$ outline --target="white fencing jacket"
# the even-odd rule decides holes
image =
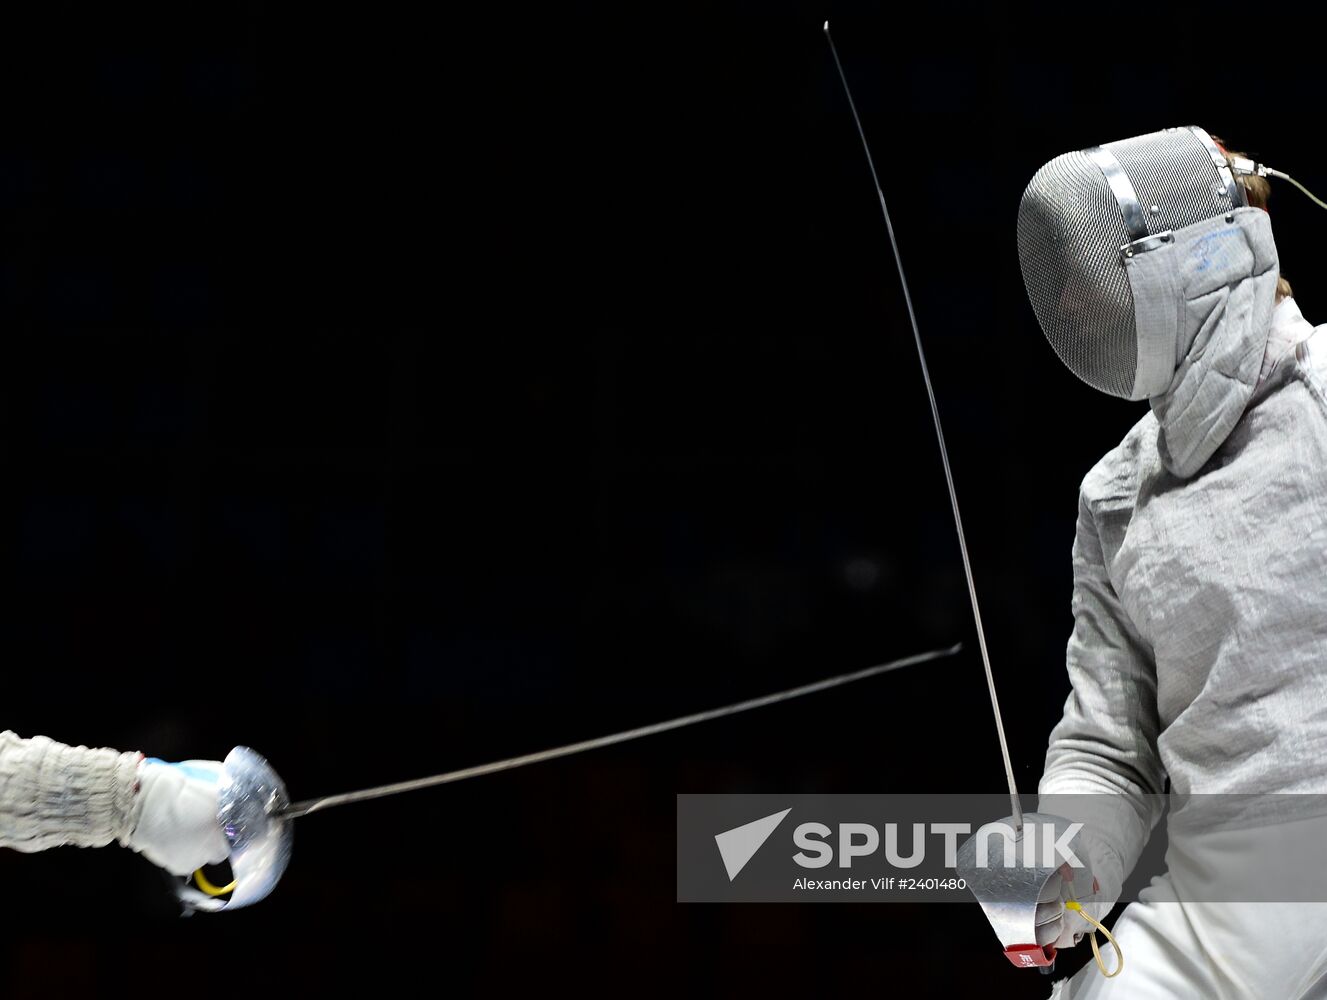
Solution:
[[[1178,231],[1174,244],[1150,262],[1154,293],[1139,300],[1140,353],[1156,360],[1174,345],[1174,378],[1121,443],[1094,466],[1082,482],[1074,547],[1073,629],[1066,656],[1072,691],[1050,738],[1038,809],[1088,823],[1092,865],[1109,899],[1134,866],[1155,822],[1167,777],[1173,793],[1327,793],[1327,326],[1311,328],[1293,299],[1274,300],[1279,265],[1265,212],[1246,209]],[[1101,793],[1090,803],[1066,793]]]
[[[7,730],[0,733],[0,846],[30,853],[63,844],[97,848],[115,841],[127,847],[143,804],[136,794],[141,753],[68,746],[41,736],[23,740]]]

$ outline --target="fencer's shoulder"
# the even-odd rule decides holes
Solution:
[[[1113,509],[1132,504],[1137,496],[1142,477],[1157,460],[1157,443],[1159,424],[1150,408],[1131,428],[1119,444],[1100,459],[1087,473],[1080,486],[1080,502],[1094,513],[1105,508]]]

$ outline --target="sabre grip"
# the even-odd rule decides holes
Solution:
[[[1082,824],[1051,814],[1027,813],[1020,828],[1013,816],[986,824],[959,848],[956,869],[981,905],[1010,962],[1021,968],[1052,968],[1058,949],[1076,944],[1091,925],[1065,905],[1071,901],[1093,904],[1100,899],[1100,885],[1092,873],[1088,838],[1081,836]]]

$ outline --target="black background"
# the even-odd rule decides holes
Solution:
[[[181,921],[156,870],[126,850],[0,853],[4,995],[199,994],[362,988],[386,992],[790,992],[1044,996],[1047,980],[1009,967],[977,906],[683,906],[673,902],[676,792],[1000,791],[1004,781],[944,481],[901,290],[863,155],[820,29],[830,16],[890,203],[939,399],[1019,785],[1034,791],[1048,734],[1065,697],[1071,550],[1078,481],[1146,408],[1095,394],[1061,367],[1038,331],[1022,290],[1013,239],[1017,197],[1037,166],[1062,151],[1194,121],[1323,191],[1317,63],[1287,52],[1288,28],[1222,9],[1153,6],[1123,27],[1099,9],[753,3],[450,8],[209,6],[132,12],[56,7],[6,30],[7,127],[0,149],[3,329],[3,729],[172,758],[219,758],[239,742],[269,756],[297,799],[431,773],[641,724],[963,640],[963,655],[804,701],[546,765],[299,821],[294,862],[276,893],[251,911]],[[1312,256],[1327,218],[1287,187],[1272,202],[1284,269],[1310,322],[1321,315]]]

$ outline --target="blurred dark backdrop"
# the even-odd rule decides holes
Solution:
[[[680,906],[674,902],[674,794],[685,791],[1000,791],[1003,779],[944,482],[898,280],[860,147],[820,31],[829,16],[888,192],[939,399],[1019,782],[1034,791],[1048,733],[1069,690],[1061,659],[1069,630],[1070,553],[1079,480],[1146,408],[1096,395],[1062,368],[1039,333],[1023,294],[1013,241],[1016,200],[1036,167],[1061,151],[1194,121],[1324,191],[1320,135],[1299,127],[1321,92],[1316,63],[1241,42],[1239,63],[1171,41],[1222,29],[1220,10],[1152,8],[1136,49],[1055,7],[750,3],[409,8],[46,9],[5,32],[8,125],[0,142],[0,296],[3,300],[3,729],[175,758],[218,758],[241,742],[270,756],[297,799],[435,772],[652,721],[962,640],[964,655],[800,702],[552,764],[300,821],[294,863],[276,894],[252,911],[180,921],[152,866],[123,850],[0,853],[4,995],[102,995],[127,980],[146,993],[232,995],[237,988],[498,993],[519,986],[621,993],[743,991],[1044,996],[1047,980],[1008,967],[977,906]],[[1325,316],[1313,266],[1325,219],[1293,190],[1277,188],[1273,208],[1284,268],[1310,321]]]

